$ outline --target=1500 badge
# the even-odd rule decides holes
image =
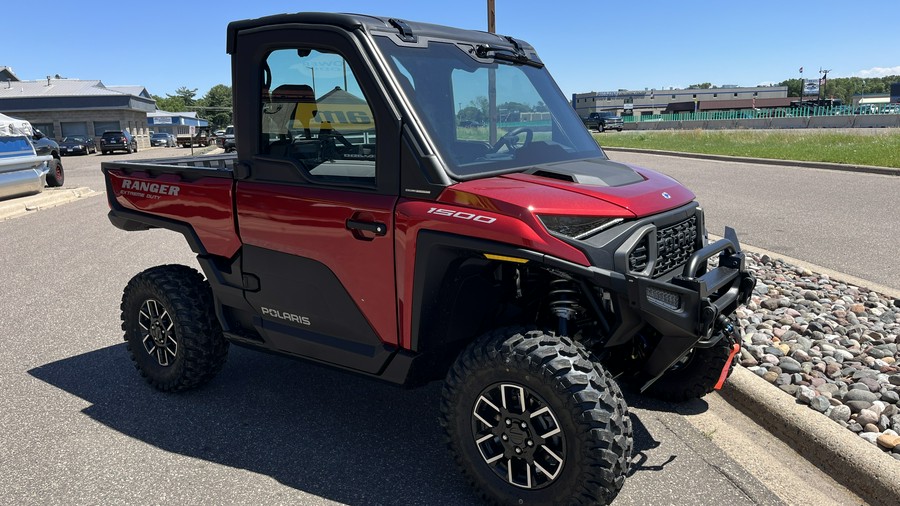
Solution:
[[[449,209],[436,208],[432,207],[427,212],[428,214],[432,214],[451,217],[463,220],[473,221],[481,223],[490,224],[495,222],[496,218],[479,215],[472,213],[460,211],[456,211]]]

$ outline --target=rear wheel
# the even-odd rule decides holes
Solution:
[[[63,166],[60,158],[53,157],[49,164],[49,171],[46,178],[47,186],[52,187],[58,187],[63,186],[65,177]]]
[[[580,343],[539,331],[507,330],[487,334],[468,347],[460,356],[449,373],[442,393],[441,418],[451,452],[464,474],[485,500],[495,504],[608,504],[615,498],[624,482],[632,452],[632,429],[627,407],[618,386],[600,365],[591,361],[589,354]]]
[[[692,399],[702,397],[713,391],[731,355],[734,341],[725,335],[713,348],[694,348],[681,361],[676,364],[653,384],[649,388],[647,392],[655,397],[672,402],[682,402]],[[732,360],[727,371],[728,377],[734,369],[734,360]]]
[[[163,391],[176,391],[190,389],[206,383],[216,375],[225,362],[228,346],[214,313],[212,292],[208,284],[196,270],[180,265],[165,265],[148,269],[137,275],[126,286],[121,305],[124,336],[130,356],[143,377],[154,387]]]

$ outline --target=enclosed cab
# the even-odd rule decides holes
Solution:
[[[181,390],[201,385],[219,372],[230,342],[315,361],[409,387],[444,379],[440,417],[457,463],[484,497],[496,503],[563,504],[612,501],[623,484],[631,460],[632,430],[627,406],[614,377],[671,401],[699,397],[722,385],[740,348],[730,316],[750,296],[754,283],[733,230],[718,242],[708,243],[702,209],[688,189],[661,173],[609,161],[557,87],[532,46],[512,37],[388,18],[322,13],[300,13],[234,22],[228,28],[227,49],[232,58],[236,155],[104,164],[112,223],[125,230],[168,228],[183,234],[196,252],[205,276],[185,266],[160,266],[138,274],[126,287],[121,308],[126,341],[133,359],[150,383],[162,390]]]

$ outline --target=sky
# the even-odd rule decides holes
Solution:
[[[578,92],[683,88],[703,81],[718,85],[757,86],[799,77],[800,66],[806,79],[819,77],[819,69],[830,69],[828,77],[875,77],[900,74],[900,29],[885,20],[897,18],[897,0],[869,0],[858,4],[828,0],[808,2],[685,0],[627,2],[599,0],[496,0],[496,32],[531,42],[567,97]],[[99,79],[106,85],[141,85],[154,95],[174,94],[179,87],[196,88],[198,99],[216,84],[231,85],[230,57],[225,53],[226,25],[231,21],[287,12],[314,11],[363,13],[486,31],[486,0],[373,0],[228,1],[75,2],[70,0],[44,0],[37,9],[32,3],[6,0],[3,7],[4,35],[0,48],[0,66],[9,66],[21,80],[36,80],[59,74],[62,78]]]

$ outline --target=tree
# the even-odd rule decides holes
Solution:
[[[228,125],[232,124],[232,87],[223,84],[219,84],[212,87],[197,103],[198,109],[198,114],[209,121],[210,125],[214,128],[224,127]]]
[[[195,105],[194,97],[196,96],[197,90],[196,88],[190,89],[184,86],[180,86],[176,91],[174,96],[167,94],[167,98],[173,98],[178,97],[182,99],[187,106]]]
[[[182,98],[177,96],[173,97],[169,95],[165,98],[156,95],[152,95],[152,97],[156,102],[156,106],[158,110],[173,112],[182,112],[186,111],[186,104]]]
[[[844,104],[851,104],[854,95],[886,93],[889,91],[890,83],[900,82],[900,76],[885,76],[887,77],[863,78],[858,77],[840,78],[830,78],[819,87],[823,97],[840,99]],[[800,97],[801,79],[797,79],[788,79],[777,84],[781,86],[788,86],[788,97]],[[817,97],[808,97],[812,99]]]
[[[704,82],[704,83],[690,85],[687,89],[710,89],[715,87],[712,84],[708,82]]]
[[[468,106],[459,111],[457,115],[458,121],[471,121],[477,123],[486,123],[486,115],[479,108],[472,106]]]

